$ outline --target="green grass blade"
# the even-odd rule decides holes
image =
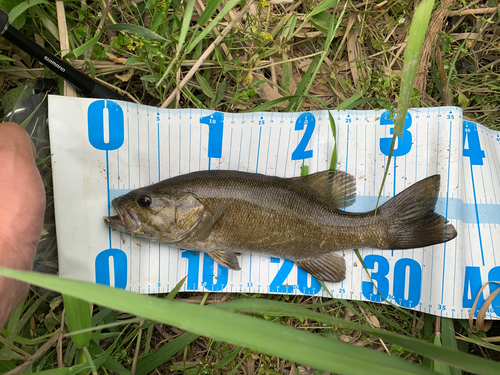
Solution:
[[[206,24],[216,11],[221,3],[222,3],[222,0],[208,0],[206,4],[206,5],[205,9],[197,22],[199,26],[202,26]]]
[[[39,4],[50,4],[48,1],[44,0],[28,0],[22,2],[11,9],[8,15],[9,15],[9,24],[11,24],[22,14],[29,8]]]
[[[347,4],[345,2],[344,8],[340,14],[337,21],[335,18],[335,14],[333,14],[330,23],[328,33],[322,48],[322,53],[317,60],[315,56],[316,63],[310,65],[315,67],[311,75],[307,79],[308,83],[304,91],[296,91],[302,93],[303,93],[297,104],[297,110],[300,109],[305,99],[305,95],[307,95],[314,81],[316,76],[319,71],[324,60],[328,53],[336,32],[340,25],[340,21],[344,15]],[[319,5],[317,9],[326,6],[330,7],[331,6],[338,1],[326,0],[321,4]],[[301,82],[302,83],[307,75],[307,72],[306,74]],[[321,13],[326,8],[320,10]],[[311,14],[314,14],[314,10]]]
[[[340,2],[337,0],[325,0],[320,4],[313,10],[307,15],[306,19],[308,19],[320,13],[333,6],[335,6]]]
[[[167,41],[167,39],[148,29],[138,25],[130,24],[116,24],[112,25],[107,25],[102,28],[112,30],[124,32],[131,34],[136,34],[139,36],[144,37],[150,39],[158,40]]]
[[[207,35],[210,32],[215,28],[223,17],[231,10],[238,5],[242,1],[238,0],[230,0],[222,10],[217,15],[207,27],[191,42],[189,46],[186,50],[186,54],[192,51]]]
[[[99,358],[104,356],[105,360],[102,362],[102,366],[117,373],[121,375],[131,375],[130,371],[124,367],[114,359],[107,355],[107,352],[102,349],[99,345],[92,341],[89,347],[89,352],[92,354],[93,358]],[[108,351],[109,353],[109,348]]]
[[[397,114],[394,126],[394,134],[401,135],[406,116],[407,111],[410,105],[411,96],[413,92],[413,87],[424,40],[435,0],[423,0],[416,9],[410,28],[404,61],[404,66],[402,74],[401,89],[399,95]]]
[[[186,5],[184,11],[182,24],[179,37],[178,46],[176,54],[178,55],[182,49],[189,29],[193,12],[194,5],[196,0],[189,0]]]
[[[83,54],[95,46],[100,39],[102,35],[102,31],[94,37],[75,49],[70,52],[66,55],[65,54],[65,59],[73,59]]]
[[[442,343],[443,347],[449,348],[458,351],[458,347],[457,342],[455,336],[455,332],[453,320],[448,318],[441,318],[441,323]],[[452,367],[450,370],[452,375],[461,375],[461,371],[457,369]]]
[[[66,311],[66,316],[68,328],[70,332],[74,332],[93,327],[92,326],[92,322],[89,302],[67,295],[63,295],[64,306]],[[91,332],[83,332],[71,336],[72,339],[76,347],[80,349],[84,346],[88,346],[90,344]]]
[[[330,165],[329,169],[331,170],[335,170],[337,166],[337,156],[338,158],[337,151],[337,146],[336,129],[336,125],[333,117],[330,110],[329,112],[328,110],[329,120],[333,136],[335,142],[333,151],[332,152],[332,156]]]
[[[266,102],[255,107],[249,110],[247,113],[257,112],[261,112],[266,111],[287,101],[291,100],[295,98],[298,98],[298,95],[293,95],[289,96],[286,96]]]
[[[215,98],[215,93],[212,89],[211,86],[204,76],[197,72],[195,74],[196,79],[202,90],[205,95],[212,100]]]
[[[301,305],[291,304],[268,300],[250,299],[243,299],[212,306],[215,308],[241,312],[265,314],[284,316],[291,316],[302,319],[311,319],[323,323],[359,330],[368,334],[371,334],[425,356],[472,373],[490,374],[492,375],[500,373],[500,364],[496,362],[486,360],[476,356],[463,353],[456,350],[436,346],[426,341],[405,336],[384,330],[367,326],[308,310]]]
[[[142,359],[138,362],[136,371],[135,375],[146,375],[152,372],[156,368],[164,363],[188,345],[199,337],[199,335],[188,332],[179,337],[176,338],[168,343],[163,345],[157,350],[149,354]]]
[[[175,297],[184,284],[187,278],[187,276],[186,276],[177,283],[177,284],[172,290],[165,298],[167,300],[168,300],[172,301]]]
[[[415,374],[431,374],[430,370],[395,357],[388,356],[382,353],[332,340],[325,337],[273,323],[268,321],[226,311],[220,308],[207,307],[186,303],[161,300],[157,298],[99,285],[47,275],[0,268],[1,275],[18,279],[72,296],[77,296],[97,304],[133,314],[149,319],[181,328],[193,333],[210,337],[236,345],[242,346],[274,356],[332,372],[358,375],[378,373],[398,375],[402,373]],[[494,364],[498,374],[500,365]]]
[[[394,122],[394,133],[383,178],[377,200],[376,208],[378,206],[385,182],[388,173],[397,136],[401,136],[407,112],[410,105],[411,96],[413,92],[413,87],[423,44],[434,3],[434,0],[423,0],[417,7],[414,14],[410,28],[404,61],[404,66],[403,71],[396,118]]]

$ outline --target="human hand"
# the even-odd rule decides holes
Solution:
[[[40,238],[43,222],[45,207],[45,193],[43,183],[35,162],[35,148],[27,132],[17,124],[11,122],[0,124],[0,266],[23,270],[31,270],[34,256]],[[16,307],[23,299],[28,291],[29,285],[25,283],[0,276],[0,331],[5,324]]]

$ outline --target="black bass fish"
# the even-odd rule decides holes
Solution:
[[[303,177],[285,178],[234,171],[218,171],[195,172],[168,179],[152,185],[134,190],[113,200],[112,204],[117,215],[104,218],[106,223],[116,230],[130,234],[134,237],[172,245],[179,248],[206,252],[219,264],[233,270],[240,270],[237,254],[241,252],[264,253],[289,259],[318,279],[324,281],[339,282],[345,278],[345,260],[334,251],[364,247],[371,247],[383,249],[406,249],[423,247],[452,240],[457,234],[455,228],[443,217],[434,211],[440,187],[440,175],[435,175],[417,182],[382,205],[377,210],[363,213],[349,213],[339,209],[353,204],[355,198],[355,180],[353,176],[341,171],[322,171]]]

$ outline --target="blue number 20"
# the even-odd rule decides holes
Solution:
[[[124,117],[122,108],[114,102],[107,100],[99,100],[90,104],[87,111],[88,129],[88,136],[90,144],[95,148],[101,150],[115,150],[121,147],[124,141]],[[105,112],[107,112],[108,122],[108,138],[106,141],[105,132]]]
[[[305,150],[311,138],[315,128],[315,117],[310,113],[302,113],[297,119],[295,125],[295,130],[298,131],[305,130],[304,134],[301,140],[292,154],[292,160],[298,160],[310,158],[314,155],[312,150]]]

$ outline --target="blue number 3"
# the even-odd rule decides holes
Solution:
[[[393,151],[393,157],[401,156],[405,155],[410,152],[412,145],[412,133],[408,130],[412,124],[412,118],[409,112],[407,112],[404,125],[404,129],[401,135],[398,135],[397,138],[398,142]],[[391,145],[392,141],[392,137],[380,138],[380,148],[382,153],[387,156],[389,155]],[[394,126],[394,119],[389,119],[390,113],[389,111],[385,111],[381,116],[380,121],[380,125],[386,126],[390,125]],[[393,126],[390,130],[390,134],[393,135],[394,134],[394,130]]]
[[[88,125],[88,136],[90,144],[96,149],[109,151],[119,149],[124,142],[124,117],[122,108],[117,104],[111,101],[105,100],[100,100],[94,102],[89,105],[87,113]],[[106,137],[105,126],[105,113],[107,114],[108,122],[108,137]]]

